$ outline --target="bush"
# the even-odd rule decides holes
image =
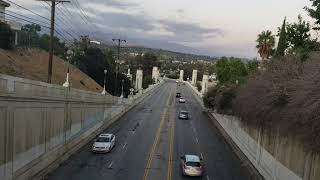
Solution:
[[[197,88],[199,92],[202,90],[202,86],[200,82],[198,82],[196,83],[197,87]]]
[[[255,74],[250,77],[247,82],[239,91],[233,103],[233,110],[241,119],[247,123],[263,129],[268,129],[279,132],[286,136],[290,135],[299,139],[309,149],[315,151],[320,151],[320,143],[319,139],[320,135],[320,80],[320,67],[319,54],[312,53],[306,61],[301,61],[301,57],[287,56],[280,59],[273,59],[270,64],[266,66],[266,70]]]
[[[0,22],[0,48],[7,49],[13,49],[14,47],[14,43],[15,35],[13,31],[14,30],[11,30],[10,26],[2,22]]]
[[[203,102],[205,106],[205,107],[213,109],[215,108],[215,97],[216,97],[218,92],[218,88],[214,87],[210,87],[212,88],[209,88],[207,93],[203,96]]]
[[[233,100],[235,99],[237,90],[237,86],[235,85],[225,85],[223,86],[217,86],[213,88],[210,88],[203,98],[204,105],[209,108],[216,110],[218,113],[227,114],[233,114],[232,108]]]
[[[149,86],[150,85],[153,83],[153,80],[151,76],[149,74],[148,76],[144,76],[143,79],[142,87],[143,89],[147,89]]]
[[[173,79],[178,79],[178,75],[174,73],[167,75],[168,78]]]

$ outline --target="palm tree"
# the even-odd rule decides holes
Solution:
[[[258,35],[258,39],[255,41],[258,43],[256,47],[258,49],[258,53],[259,53],[263,61],[264,61],[270,57],[272,53],[273,49],[273,48],[275,45],[275,36],[271,34],[273,33],[271,31],[267,30],[262,32]]]

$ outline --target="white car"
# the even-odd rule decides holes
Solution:
[[[187,111],[181,110],[179,114],[179,119],[183,119],[188,120],[189,118],[189,113]]]
[[[199,156],[195,155],[185,155],[181,157],[181,161],[182,171],[183,175],[192,176],[202,176],[204,172],[204,169],[200,161],[200,160]]]
[[[186,101],[184,97],[180,97],[179,99],[179,103],[185,103]]]
[[[93,144],[92,149],[93,152],[104,153],[110,152],[115,145],[115,135],[111,134],[100,134]]]

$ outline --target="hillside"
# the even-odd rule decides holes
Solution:
[[[216,60],[216,58],[208,56],[192,54],[193,53],[187,53],[177,52],[161,49],[150,48],[138,46],[123,46],[121,50],[121,55],[123,58],[127,58],[132,54],[140,54],[144,53],[149,52],[156,54],[159,58],[161,60],[181,61],[186,62],[196,61],[200,60],[207,61],[212,61]],[[104,44],[103,47],[109,48],[113,50],[115,52],[117,51],[116,46],[107,44],[109,45]]]
[[[46,82],[47,78],[48,58],[48,53],[45,51],[37,49],[18,49],[11,51],[0,49],[0,73],[24,78]],[[73,88],[75,88],[89,91],[100,92],[102,91],[102,87],[92,79],[84,73],[75,67],[70,66],[70,78]],[[62,85],[65,81],[66,77],[67,65],[63,60],[57,57],[54,57],[53,64],[53,74],[52,83]]]

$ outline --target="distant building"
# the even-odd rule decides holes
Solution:
[[[1,22],[5,22],[5,8],[9,7],[10,5],[10,4],[1,0],[0,1],[0,20]]]
[[[18,45],[18,32],[21,31],[22,24],[18,22],[10,20],[10,21],[6,19],[5,14],[6,13],[5,9],[10,6],[10,4],[2,0],[0,0],[0,22],[2,22],[8,24],[10,27],[15,33],[15,45]]]

